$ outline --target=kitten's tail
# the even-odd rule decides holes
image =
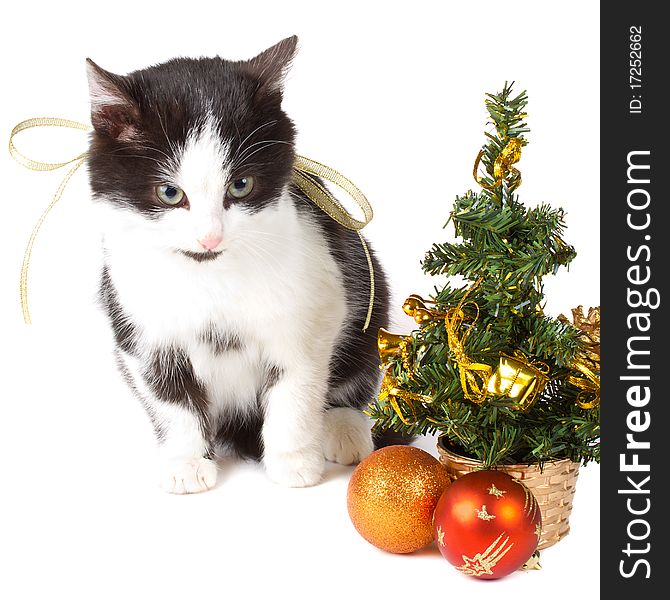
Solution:
[[[410,445],[417,437],[408,435],[388,429],[386,430],[378,430],[373,433],[373,441],[375,450],[388,446],[395,445]]]

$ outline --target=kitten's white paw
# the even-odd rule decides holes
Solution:
[[[360,411],[352,408],[339,407],[330,409],[325,413],[324,442],[324,452],[326,459],[340,464],[347,465],[358,463],[370,454],[374,448],[371,433],[370,419]]]
[[[167,492],[178,494],[196,493],[206,491],[214,487],[217,477],[217,468],[215,463],[210,459],[194,457],[192,458],[178,458],[165,460],[161,468],[160,485]]]
[[[281,485],[288,487],[307,487],[317,484],[321,480],[324,469],[325,461],[322,453],[311,449],[302,450],[288,453],[266,454],[263,459],[267,473],[272,480]]]

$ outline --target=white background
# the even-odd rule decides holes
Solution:
[[[323,484],[309,489],[282,489],[270,482],[258,465],[231,461],[221,465],[219,484],[210,493],[182,497],[166,495],[155,486],[153,436],[146,416],[114,372],[110,335],[93,302],[99,266],[98,235],[89,222],[87,182],[83,171],[74,178],[59,206],[51,214],[36,245],[31,270],[32,327],[23,326],[18,300],[19,270],[25,244],[34,223],[60,181],[62,173],[33,173],[20,168],[4,152],[0,158],[4,188],[0,228],[0,349],[2,384],[0,391],[0,596],[7,598],[67,597],[71,598],[328,597],[432,598],[466,593],[471,598],[536,594],[540,598],[593,597],[599,592],[599,467],[590,464],[580,475],[569,537],[543,553],[543,571],[514,574],[493,584],[472,580],[455,571],[432,546],[411,556],[396,556],[374,549],[355,532],[346,512],[346,489],[352,468],[329,465]],[[530,206],[544,202],[567,209],[567,238],[579,252],[570,269],[546,280],[547,312],[555,315],[579,304],[599,305],[599,30],[597,2],[342,2],[160,2],[150,9],[141,2],[5,3],[1,11],[0,54],[3,58],[3,102],[0,131],[6,140],[14,123],[34,115],[88,119],[84,57],[121,74],[178,55],[248,58],[287,35],[299,34],[300,50],[285,89],[285,108],[299,127],[299,151],[341,170],[363,189],[375,208],[375,219],[366,231],[393,282],[395,315],[390,329],[409,332],[413,324],[399,309],[408,293],[428,294],[437,282],[423,275],[418,262],[431,244],[451,234],[442,230],[454,197],[473,186],[472,161],[484,139],[483,93],[500,89],[505,80],[516,80],[516,90],[528,89],[530,141],[518,166],[524,175],[519,197]],[[86,145],[82,134],[54,136],[49,130],[16,141],[39,158],[63,157]],[[436,455],[433,439],[423,439],[417,444]]]

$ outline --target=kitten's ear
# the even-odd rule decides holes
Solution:
[[[91,106],[91,118],[94,129],[101,134],[124,141],[130,141],[138,136],[139,109],[136,103],[128,93],[124,77],[114,74],[103,69],[87,58],[86,60]]]
[[[244,67],[260,80],[260,85],[259,92],[267,94],[277,94],[281,97],[284,81],[293,59],[296,53],[298,38],[294,35],[283,40],[259,54],[259,55],[243,63]]]

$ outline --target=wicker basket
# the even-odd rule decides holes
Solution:
[[[569,517],[572,510],[573,501],[580,464],[566,459],[545,462],[542,472],[537,464],[517,464],[501,466],[497,468],[511,475],[525,484],[534,494],[540,506],[542,518],[542,533],[537,549],[544,549],[556,543],[569,533]],[[443,438],[439,438],[437,446],[441,463],[444,464],[452,481],[467,473],[481,469],[482,462],[455,454],[446,448]]]

